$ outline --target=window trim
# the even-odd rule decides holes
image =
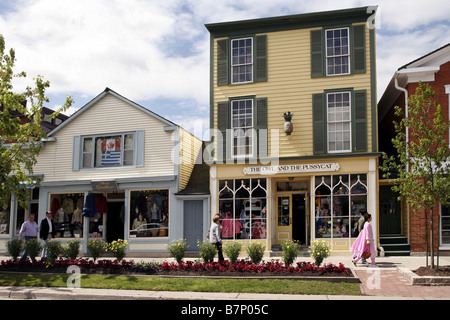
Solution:
[[[327,153],[331,154],[336,153],[351,153],[353,149],[352,128],[353,124],[352,117],[352,91],[342,90],[344,91],[340,91],[326,92],[326,97],[325,101],[326,105],[326,131]],[[329,95],[334,94],[340,94],[343,93],[347,93],[349,96],[349,120],[343,121],[335,121],[330,123],[349,123],[349,136],[350,142],[349,149],[345,149],[330,151],[329,128],[330,121],[328,116],[329,112],[328,107],[328,99]]]
[[[230,39],[230,50],[229,48],[230,54],[230,84],[234,85],[235,84],[241,84],[254,83],[255,81],[254,77],[255,77],[254,67],[255,59],[254,55],[255,53],[255,44],[254,37],[252,36],[247,36],[249,37],[245,37]],[[246,40],[248,39],[252,40],[251,41],[251,63],[239,64],[234,64],[233,61],[233,42],[241,40]],[[240,81],[236,82],[234,81],[233,72],[234,67],[240,67],[243,66],[251,66],[251,78],[253,78],[249,81]]]
[[[255,98],[239,98],[230,100],[229,109],[230,107],[230,115],[231,143],[231,157],[234,159],[238,159],[253,158],[255,151],[255,131],[254,133],[255,125],[254,109],[255,107]],[[252,107],[250,115],[251,115],[251,119],[252,127],[241,127],[235,128],[233,124],[233,103],[240,101],[251,101]],[[252,135],[251,140],[251,144],[252,152],[247,154],[235,154],[234,149],[235,146],[234,141],[234,133],[235,129],[250,130]]]
[[[350,32],[350,28],[348,27],[338,27],[336,28],[324,29],[324,38],[325,44],[324,42],[325,54],[325,76],[330,77],[335,76],[350,75],[351,73],[351,53]],[[346,55],[342,55],[344,54],[338,55],[328,56],[327,36],[327,32],[329,31],[340,30],[344,30],[342,29],[347,29],[347,42],[348,52]],[[348,57],[348,71],[347,73],[343,73],[329,74],[328,69],[328,59],[331,58],[335,58],[337,57]]]
[[[80,137],[80,170],[91,170],[106,169],[111,168],[111,169],[136,167],[137,157],[136,158],[137,146],[136,142],[137,136],[137,131],[128,131],[130,132],[110,133],[105,134],[85,135]],[[95,166],[96,139],[101,138],[111,137],[114,136],[121,136],[121,147],[120,145],[121,153],[121,164],[117,166]],[[133,163],[130,165],[124,165],[125,139],[124,141],[126,135],[133,135]],[[91,152],[84,152],[84,143],[85,139],[92,139],[92,146]],[[85,154],[91,153],[91,167],[85,167],[83,159]]]

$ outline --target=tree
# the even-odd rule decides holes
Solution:
[[[449,168],[450,150],[444,136],[448,135],[449,124],[445,120],[441,107],[433,98],[435,93],[429,84],[419,83],[415,93],[408,100],[408,113],[406,117],[401,107],[395,106],[395,115],[401,118],[400,122],[394,122],[396,136],[391,141],[398,154],[389,156],[383,152],[383,164],[380,169],[384,172],[383,177],[390,178],[395,171],[398,175],[394,180],[393,191],[399,192],[401,198],[405,199],[407,204],[413,208],[423,212],[425,216],[426,244],[426,264],[428,268],[429,243],[431,248],[431,268],[435,267],[434,260],[436,244],[435,239],[435,208],[437,203],[447,204],[450,199],[450,183]],[[428,233],[428,221],[431,225]],[[438,231],[440,218],[438,221]]]
[[[23,93],[13,93],[13,79],[18,78],[26,78],[26,72],[15,73],[13,69],[15,64],[15,51],[11,48],[7,54],[4,37],[0,34],[0,140],[0,206],[7,206],[12,192],[15,194],[21,205],[26,209],[28,196],[26,187],[38,182],[33,176],[33,166],[42,147],[41,140],[46,138],[46,133],[40,126],[42,119],[42,107],[50,101],[45,95],[45,91],[50,85],[49,81],[44,81],[43,77],[39,76],[34,79],[33,87],[28,86]],[[72,98],[68,95],[63,106],[48,117],[53,118],[72,105]]]

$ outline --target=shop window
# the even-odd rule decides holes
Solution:
[[[10,201],[8,201],[8,205],[4,205],[1,212],[0,213],[0,235],[10,234]]]
[[[84,220],[82,214],[84,203],[84,193],[63,193],[61,194],[50,194],[50,210],[53,216],[53,221],[55,225],[55,232],[53,233],[53,237],[60,238],[83,238],[83,224]]]
[[[364,174],[350,174],[352,175],[315,176],[315,238],[353,238],[358,236],[358,221],[361,216],[361,213],[367,211],[367,176]]]
[[[143,190],[139,191],[130,191],[130,237],[167,237],[169,234],[168,226],[169,212],[169,190]]]
[[[441,205],[441,216],[440,214],[441,220],[441,245],[446,246],[450,246],[450,206]]]
[[[19,202],[16,202],[15,223],[15,235],[18,235],[22,225],[29,217],[30,212],[35,214],[35,221],[39,224],[38,218],[39,196],[39,188],[32,188],[27,190],[29,191],[28,195],[28,210],[21,206]]]
[[[266,179],[234,179],[229,180],[219,180],[219,212],[222,229],[222,239],[246,240],[247,239],[267,239],[267,192]]]

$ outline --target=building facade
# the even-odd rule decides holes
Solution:
[[[406,113],[408,108],[408,98],[416,93],[416,89],[420,82],[429,84],[435,93],[434,99],[442,108],[443,114],[448,124],[450,103],[450,44],[446,45],[399,68],[394,74],[378,104],[380,136],[380,149],[390,155],[395,154],[391,141],[395,134],[393,120],[399,121],[394,114],[394,106],[401,106]],[[380,189],[384,190],[385,196],[385,202],[381,204],[387,210],[381,210],[381,219],[386,221],[380,228],[380,234],[394,234],[401,235],[406,238],[403,251],[408,250],[413,254],[426,253],[426,237],[424,211],[415,212],[404,203],[400,203],[396,199],[397,195],[392,194],[390,180],[380,179]],[[435,244],[439,243],[439,249],[443,251],[450,250],[450,208],[439,203],[434,211],[439,213],[440,231],[436,225],[435,236]],[[444,137],[450,147],[449,131]],[[399,247],[397,251],[402,251]]]
[[[52,211],[55,228],[53,237],[66,241],[75,239],[81,242],[82,252],[86,252],[86,244],[89,239],[100,238],[108,242],[119,239],[129,240],[129,254],[166,253],[168,244],[174,239],[184,238],[185,233],[192,235],[205,234],[202,221],[186,231],[184,221],[194,214],[207,220],[209,201],[207,196],[197,195],[193,204],[188,194],[181,198],[175,195],[187,187],[197,157],[203,142],[177,125],[122,96],[107,87],[105,90],[60,125],[50,132],[34,168],[34,174],[41,181],[30,189],[29,209],[21,208],[12,196],[8,225],[13,226],[0,236],[3,251],[7,239],[17,236],[21,225],[30,212],[36,213],[38,223],[44,218],[47,210]]]
[[[367,21],[372,13],[368,7],[352,9],[251,20],[220,23],[205,25],[210,33],[210,125],[212,136],[210,175],[211,215],[220,213],[224,240],[249,242],[262,241],[268,251],[274,250],[286,240],[296,240],[307,246],[316,238],[331,242],[335,251],[348,251],[359,232],[355,228],[363,210],[372,214],[374,229],[378,230],[378,156],[376,99],[375,30],[368,27]]]

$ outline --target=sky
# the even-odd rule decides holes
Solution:
[[[70,115],[103,91],[107,87],[190,131],[204,140],[208,140],[209,114],[209,71],[210,65],[209,34],[204,24],[342,9],[375,5],[379,6],[376,16],[377,92],[379,100],[396,69],[450,42],[450,0],[380,0],[376,1],[346,0],[181,0],[0,0],[0,33],[4,36],[7,48],[14,48],[17,57],[15,72],[25,71],[28,78],[15,82],[15,91],[20,92],[39,75],[50,81],[51,85],[47,92],[50,101],[47,107],[55,109],[62,105],[67,94],[74,98],[74,105],[64,113]]]

